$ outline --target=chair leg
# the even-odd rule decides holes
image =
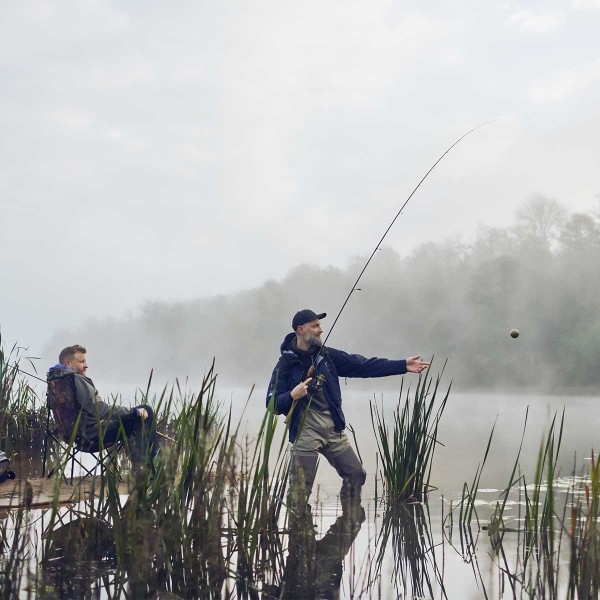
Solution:
[[[74,473],[75,457],[75,453],[72,449],[71,454],[71,472],[70,483],[72,486],[73,482]]]
[[[46,464],[42,467],[44,475],[46,470],[48,457],[47,455],[48,449],[48,445],[50,444],[50,440],[54,441],[55,446],[64,452],[67,451],[63,443],[54,433],[47,429],[46,436],[46,455],[44,459]],[[46,476],[46,478],[51,478],[57,471],[61,465],[60,459],[50,470]],[[63,472],[63,478],[67,484],[67,480]]]
[[[44,434],[44,450],[43,454],[42,473],[42,478],[46,477],[45,476],[47,462],[48,442],[49,432],[49,428],[50,410],[47,406],[47,413],[46,426]]]
[[[74,476],[75,464],[79,465],[82,475],[81,481],[90,476],[94,476],[94,471],[98,466],[103,473],[108,467],[112,463],[118,471],[116,460],[117,454],[123,447],[122,441],[117,442],[100,454],[100,452],[89,452],[73,447],[68,447],[51,433],[49,434],[67,456],[52,468],[48,473],[47,478],[51,477],[63,466],[62,475],[66,483],[73,484]],[[79,453],[90,454],[96,462],[91,468],[86,467],[78,457]],[[70,479],[67,479],[66,472],[70,464]],[[121,478],[120,472],[118,473],[119,481]]]
[[[118,475],[119,480],[121,480],[121,477],[116,460],[116,458],[123,447],[123,441],[120,440],[113,446],[108,449],[105,457],[101,461],[103,470],[107,470],[108,466],[105,462],[107,460],[114,465]]]

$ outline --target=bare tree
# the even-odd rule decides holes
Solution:
[[[548,249],[554,249],[559,238],[561,229],[566,218],[567,213],[563,206],[554,199],[545,197],[541,195],[536,195],[526,202],[518,209],[516,214],[517,220],[517,227],[521,235],[531,239]]]

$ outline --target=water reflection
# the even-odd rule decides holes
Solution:
[[[319,541],[313,523],[313,517],[310,505],[306,505],[303,510],[290,521],[288,557],[280,584],[266,587],[262,598],[317,599],[339,599],[344,559],[348,553],[365,520],[365,512],[359,500],[352,500],[342,504],[342,513]]]
[[[408,503],[392,502],[386,506],[382,523],[382,527],[376,542],[376,555],[373,572],[370,577],[373,581],[386,575],[382,572],[385,558],[391,549],[393,557],[392,580],[398,598],[433,598],[436,586],[440,591],[440,597],[445,598],[446,594],[443,583],[443,575],[437,564],[434,541],[431,532],[430,519],[427,505],[416,503]]]
[[[108,597],[115,597],[115,593],[120,587],[112,573],[117,564],[117,553],[113,529],[105,520],[82,515],[76,511],[68,511],[59,516],[57,525],[45,532],[42,539],[44,546],[41,575],[38,590],[41,594],[48,593],[53,597],[66,598],[77,597],[81,598],[92,597],[102,589],[108,592]]]

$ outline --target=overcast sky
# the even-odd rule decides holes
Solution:
[[[440,154],[464,132],[483,121],[499,119],[468,137],[445,159],[418,192],[386,241],[404,255],[421,242],[460,235],[467,242],[480,225],[510,225],[517,206],[537,192],[556,198],[572,211],[594,209],[600,189],[600,0],[522,3],[346,1],[141,2],[0,0],[0,325],[5,341],[27,344],[34,354],[58,328],[94,317],[119,316],[150,300],[179,300],[248,288],[281,276],[302,261],[343,267],[355,255],[368,253],[408,194]]]

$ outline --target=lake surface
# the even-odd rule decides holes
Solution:
[[[460,500],[464,481],[470,483],[483,458],[492,428],[495,424],[491,447],[482,475],[477,504],[478,515],[482,522],[487,521],[501,493],[508,484],[520,444],[527,414],[527,424],[519,465],[529,482],[533,479],[540,446],[554,416],[559,422],[564,408],[565,417],[558,471],[558,497],[565,497],[575,463],[577,472],[588,466],[592,448],[600,447],[598,406],[600,397],[581,397],[451,392],[439,425],[437,446],[430,481],[437,489],[430,493],[428,505],[428,532],[430,539],[420,538],[424,546],[435,546],[427,562],[431,586],[412,588],[410,576],[402,582],[397,571],[399,557],[391,547],[386,549],[378,585],[362,592],[363,597],[386,598],[417,598],[416,592],[423,593],[422,598],[442,597],[442,587],[435,575],[442,576],[446,596],[451,599],[513,597],[506,578],[500,575],[493,549],[486,531],[479,532],[475,557],[480,575],[474,572],[473,558],[461,553],[459,535],[456,526],[450,539],[446,521],[450,500],[455,504]],[[351,557],[346,558],[341,598],[362,597],[356,593],[365,581],[365,564],[375,555],[378,537],[381,532],[383,507],[375,504],[377,446],[369,409],[369,402],[377,402],[390,424],[399,400],[398,393],[343,390],[343,406],[347,421],[354,429],[360,453],[368,475],[362,496],[367,518],[355,540]],[[318,510],[314,510],[319,535],[323,536],[339,514],[339,477],[326,460],[321,460],[311,502]],[[263,397],[251,398],[243,420],[249,436],[256,432],[263,414]],[[515,491],[508,504],[506,514],[507,525],[519,526],[521,503]],[[248,391],[235,390],[222,400],[231,404],[234,416],[240,416]],[[509,533],[504,537],[506,558],[511,564],[517,559],[516,534]],[[410,557],[410,534],[400,545],[404,557]],[[283,417],[278,417],[283,430]]]
[[[496,422],[491,448],[481,481],[484,488],[499,488],[507,483],[516,458],[528,410],[527,428],[520,461],[523,472],[533,474],[542,437],[547,431],[553,416],[558,413],[558,420],[565,409],[565,424],[561,449],[561,467],[563,476],[571,473],[575,458],[580,465],[594,447],[600,447],[600,397],[579,397],[451,392],[439,426],[438,441],[433,463],[431,483],[439,489],[432,499],[444,495],[447,499],[460,494],[463,482],[470,481],[483,456],[492,428]],[[343,407],[347,422],[355,431],[359,451],[368,474],[362,498],[373,501],[375,494],[376,459],[377,447],[368,403],[376,401],[389,423],[399,402],[398,393],[382,392],[369,393],[343,390]],[[322,500],[327,504],[334,503],[339,487],[339,477],[329,465],[323,460],[319,470],[316,485],[320,487]],[[250,437],[257,432],[264,414],[264,398],[254,392],[242,420]],[[231,404],[234,421],[241,417],[249,390],[234,390],[228,393],[218,391],[218,397],[226,407]],[[284,428],[283,417],[279,417],[280,427]]]
[[[560,454],[557,493],[565,498],[575,463],[579,474],[589,462],[592,448],[598,447],[598,397],[581,397],[451,392],[440,423],[430,483],[437,488],[430,493],[427,505],[410,506],[389,524],[383,505],[376,503],[376,488],[381,492],[381,481],[377,482],[377,446],[368,403],[376,401],[389,423],[399,402],[398,393],[356,390],[350,385],[342,389],[347,422],[354,428],[359,451],[368,474],[362,497],[365,516],[354,514],[350,522],[344,521],[338,496],[341,480],[326,460],[321,461],[311,500],[316,543],[322,551],[322,565],[330,565],[327,552],[333,539],[338,545],[342,568],[339,598],[448,598],[452,599],[509,598],[514,595],[498,566],[498,559],[486,530],[475,531],[476,552],[471,552],[461,541],[459,527],[448,528],[448,510],[460,500],[464,482],[471,482],[478,466],[482,461],[491,430],[495,426],[490,452],[482,475],[477,504],[478,518],[485,524],[502,491],[508,484],[521,440],[527,410],[528,420],[520,461],[520,470],[532,481],[541,441],[554,415],[565,410],[565,423]],[[255,392],[246,406],[249,390],[221,388],[217,385],[216,396],[225,409],[231,406],[234,423],[241,419],[243,429],[251,441],[256,435],[265,411],[263,392]],[[516,527],[520,524],[521,500],[515,492],[511,496],[507,511],[506,525]],[[510,532],[504,538],[505,560],[511,565],[517,561],[517,534]],[[279,417],[280,440],[285,428],[283,417]],[[108,593],[100,588],[96,597],[109,597]],[[381,558],[379,571],[374,568],[378,554]],[[386,530],[390,537],[384,542]]]

